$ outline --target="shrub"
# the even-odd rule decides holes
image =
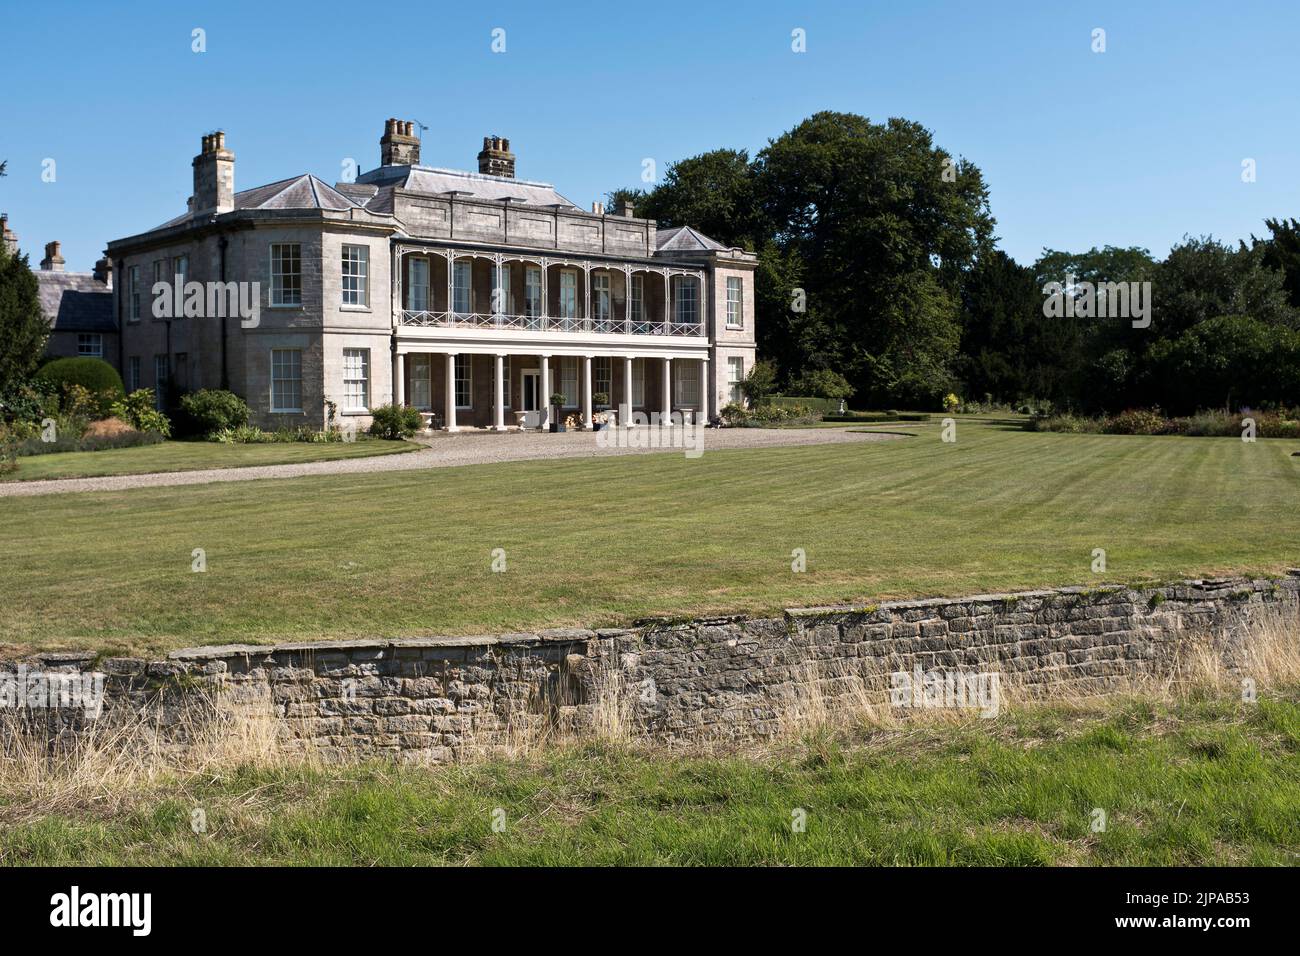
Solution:
[[[54,441],[45,441],[38,437],[11,444],[12,452],[20,458],[59,452],[90,452],[155,444],[163,440],[163,436],[155,432],[143,432],[132,429],[110,433],[95,433],[79,436],[59,430]]]
[[[1159,412],[1143,409],[1130,409],[1104,420],[1101,429],[1106,434],[1153,435],[1165,433],[1167,429],[1166,419]]]
[[[245,424],[232,427],[228,426],[216,429],[209,433],[208,440],[227,444],[242,443],[260,443],[270,441],[270,436],[257,427]]]
[[[48,390],[51,386],[34,382],[16,381],[8,384],[0,394],[0,422],[13,422],[20,421],[36,423],[58,411],[57,397],[50,394]]]
[[[1066,413],[1032,418],[1029,423],[1030,429],[1036,431],[1072,433],[1095,433],[1100,431],[1101,422],[1099,420],[1086,418]]]
[[[171,433],[171,425],[168,417],[154,408],[154,392],[149,389],[139,389],[119,401],[113,402],[110,414],[125,421],[138,431],[155,433],[163,437],[168,437]]]
[[[751,404],[756,405],[775,391],[777,372],[776,366],[772,362],[765,360],[760,360],[755,363],[741,383],[741,391]]]
[[[795,383],[795,390],[803,394],[837,401],[850,398],[854,393],[854,389],[844,376],[837,372],[827,369],[819,369],[803,373]]]
[[[385,404],[372,409],[372,423],[369,429],[370,434],[382,438],[393,440],[411,437],[422,425],[422,417],[418,410],[409,406]]]
[[[942,406],[944,411],[950,413],[956,412],[961,406],[961,399],[954,393],[949,393],[942,399]]]
[[[53,394],[65,394],[69,386],[80,386],[96,398],[100,412],[106,415],[112,403],[125,395],[124,387],[120,376],[112,366],[101,359],[89,357],[57,358],[41,368],[35,376],[35,381]]]
[[[215,389],[205,389],[182,397],[180,403],[185,421],[185,429],[188,433],[206,436],[223,429],[234,429],[248,424],[249,407],[242,398],[230,391]]]
[[[749,411],[741,404],[732,402],[720,409],[720,417],[723,423],[730,427],[743,427],[748,424],[750,416]]]

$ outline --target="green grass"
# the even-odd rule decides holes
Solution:
[[[913,428],[917,437],[862,445],[707,451],[695,461],[673,454],[550,461],[0,500],[0,640],[31,646],[154,650],[214,642],[503,631],[553,625],[606,625],[649,615],[774,611],[784,606],[982,592],[1039,586],[1161,579],[1236,571],[1275,572],[1300,563],[1300,445],[1289,441],[1043,434],[990,424],[960,422],[957,443],[942,443],[937,425]],[[791,551],[806,549],[807,574],[791,573]],[[1094,548],[1107,550],[1107,574],[1090,572]],[[206,550],[207,573],[190,572],[195,548]],[[492,551],[506,551],[507,572],[492,573]]]
[[[99,799],[55,814],[30,799],[0,804],[0,865],[352,865],[502,864],[849,865],[1297,865],[1300,857],[1300,703],[1262,699],[1258,705],[1206,702],[1175,707],[1139,701],[1115,703],[1100,713],[1038,708],[957,727],[815,735],[758,753],[706,756],[591,745],[525,759],[430,769],[379,764],[324,769],[214,770],[162,780],[121,800]],[[206,814],[207,832],[196,835],[189,824],[196,808]],[[806,810],[806,831],[794,833],[792,813]],[[1092,832],[1095,808],[1106,813],[1105,831]],[[504,831],[491,828],[496,808],[504,811]]]
[[[226,444],[196,441],[169,441],[154,445],[90,452],[67,452],[20,457],[18,471],[0,476],[0,480],[13,481],[91,477],[299,463],[383,455],[416,450],[419,446],[407,442],[372,440],[367,439],[354,442],[305,443]]]

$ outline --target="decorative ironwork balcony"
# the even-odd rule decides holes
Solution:
[[[399,314],[399,325],[406,327],[443,328],[463,328],[610,334],[686,336],[701,336],[705,333],[702,323],[669,322],[606,318],[589,318],[521,315],[504,313],[498,314],[402,310]]]

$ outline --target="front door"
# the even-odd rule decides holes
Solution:
[[[521,374],[521,408],[524,412],[524,427],[531,428],[537,428],[541,426],[540,414],[541,410],[540,391],[540,370],[523,370]]]

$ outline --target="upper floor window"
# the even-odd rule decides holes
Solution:
[[[342,304],[346,306],[358,306],[363,307],[368,305],[368,246],[344,244],[342,248]]]
[[[189,263],[189,259],[188,255],[179,255],[173,261],[173,273],[179,283],[182,287],[188,278]]]
[[[610,320],[611,314],[611,278],[609,273],[601,272],[592,275],[592,295],[593,317],[602,322]]]
[[[472,312],[472,260],[456,260],[453,270],[453,311],[466,314]]]
[[[542,271],[540,267],[527,265],[525,273],[525,305],[527,317],[539,317],[542,313]]]
[[[301,349],[271,349],[271,412],[300,412],[302,408],[302,392]]]
[[[140,275],[140,267],[137,265],[128,267],[128,321],[139,321],[141,314]]]
[[[559,307],[559,315],[564,318],[575,318],[577,314],[576,286],[577,275],[576,270],[566,269],[560,272]]]
[[[296,243],[276,243],[271,245],[271,305],[276,306],[297,306],[302,304],[301,247]]]
[[[644,320],[644,275],[639,273],[631,275],[631,283],[629,291],[629,300],[630,317],[633,322],[640,322]]]
[[[102,335],[97,333],[78,334],[78,355],[99,358],[103,358],[103,346]]]
[[[697,280],[693,277],[681,276],[677,277],[675,303],[674,322],[681,324],[694,324],[698,322],[698,295]]]
[[[152,261],[153,283],[170,280],[171,276],[164,276],[165,262],[164,258]]]
[[[492,313],[495,315],[515,313],[515,302],[513,288],[513,278],[514,274],[512,264],[505,263],[499,266],[497,270],[497,282],[493,291],[492,306]]]
[[[726,325],[731,328],[743,328],[743,316],[742,281],[740,277],[726,277]]]
[[[368,376],[369,372],[369,349],[343,349],[344,369],[344,409],[354,411],[367,409],[369,404]]]
[[[429,307],[429,263],[427,259],[421,258],[412,258],[408,260],[409,265],[408,308],[413,311],[427,311]]]

